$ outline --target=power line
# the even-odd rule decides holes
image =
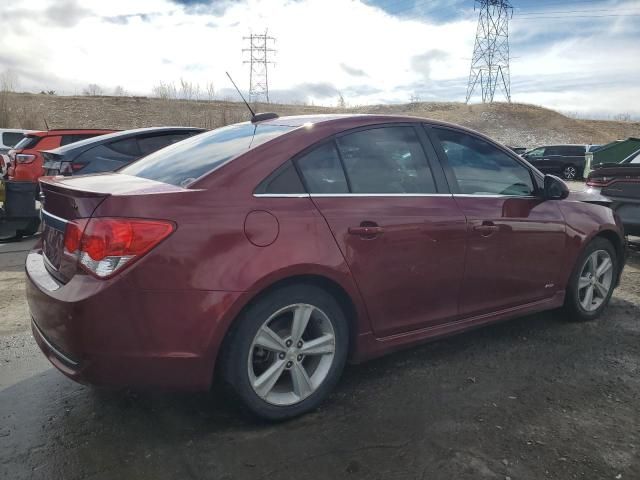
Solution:
[[[640,16],[640,14],[606,14],[604,15],[576,15],[554,16],[529,16],[527,17],[515,16],[513,20],[522,21],[542,19],[563,19],[586,18],[597,18],[620,17],[636,17]]]

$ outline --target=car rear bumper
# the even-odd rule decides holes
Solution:
[[[217,351],[223,337],[226,323],[221,320],[241,293],[182,290],[150,291],[141,290],[125,281],[101,281],[87,275],[75,275],[68,284],[59,284],[46,269],[41,251],[37,249],[29,254],[26,265],[27,277],[26,293],[32,320],[33,335],[44,354],[55,367],[68,377],[78,382],[117,387],[121,386],[185,390],[207,390],[211,384]]]

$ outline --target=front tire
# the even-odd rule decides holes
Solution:
[[[300,415],[316,408],[328,395],[338,382],[347,358],[349,331],[344,313],[338,302],[326,291],[314,285],[298,284],[280,288],[261,297],[247,308],[239,317],[223,348],[222,373],[227,382],[249,411],[261,418],[268,420],[283,420]]]
[[[579,258],[573,272],[567,289],[565,301],[565,309],[572,319],[582,321],[594,320],[599,317],[608,304],[613,291],[619,267],[615,248],[609,241],[603,238],[595,238],[587,246]]]
[[[576,180],[578,177],[578,168],[572,165],[567,165],[563,170],[563,175],[564,179],[569,180]]]

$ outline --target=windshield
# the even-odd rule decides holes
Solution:
[[[251,148],[257,146],[293,129],[294,127],[274,125],[256,125],[249,123],[244,123],[224,127],[187,139],[151,154],[121,170],[120,173],[136,176],[180,186],[186,186],[201,176]]]

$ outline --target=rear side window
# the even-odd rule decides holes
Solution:
[[[305,189],[293,164],[292,161],[288,161],[266,178],[255,191],[256,194],[293,194],[306,193]]]
[[[142,155],[147,155],[156,151],[169,145],[185,139],[192,135],[191,133],[185,133],[179,134],[168,134],[151,136],[140,138],[138,140],[138,144]]]
[[[275,125],[265,125],[245,123],[220,128],[207,133],[199,134],[155,152],[145,157],[120,171],[121,173],[150,179],[179,186],[185,186],[208,172],[250,149],[290,131],[295,127]]]
[[[446,129],[434,128],[443,150],[457,181],[460,193],[475,195],[496,195],[527,196],[533,193],[534,189],[530,171],[525,166],[496,147],[485,141],[465,133]]]
[[[368,129],[338,137],[337,142],[344,165],[345,171],[353,193],[436,193],[434,180],[425,153],[414,128],[405,126]]]
[[[328,142],[297,159],[297,163],[309,192],[314,193],[326,194],[333,193],[348,193],[349,191],[347,183],[336,148],[333,142]]]
[[[567,156],[584,156],[586,152],[586,147],[584,146],[571,146],[566,148],[566,152],[564,154]]]
[[[125,139],[116,141],[104,145],[105,147],[114,151],[122,155],[133,157],[140,156],[140,151],[137,142],[135,138],[127,138]]]
[[[25,149],[30,149],[36,147],[39,142],[41,138],[42,137],[36,136],[25,136],[24,138],[17,143],[14,147],[16,150]]]
[[[72,134],[68,135],[63,135],[60,142],[61,146],[63,146],[76,142],[97,136],[97,134]]]
[[[15,132],[6,132],[2,134],[2,142],[4,146],[9,147],[13,147],[24,138],[24,134]]]

